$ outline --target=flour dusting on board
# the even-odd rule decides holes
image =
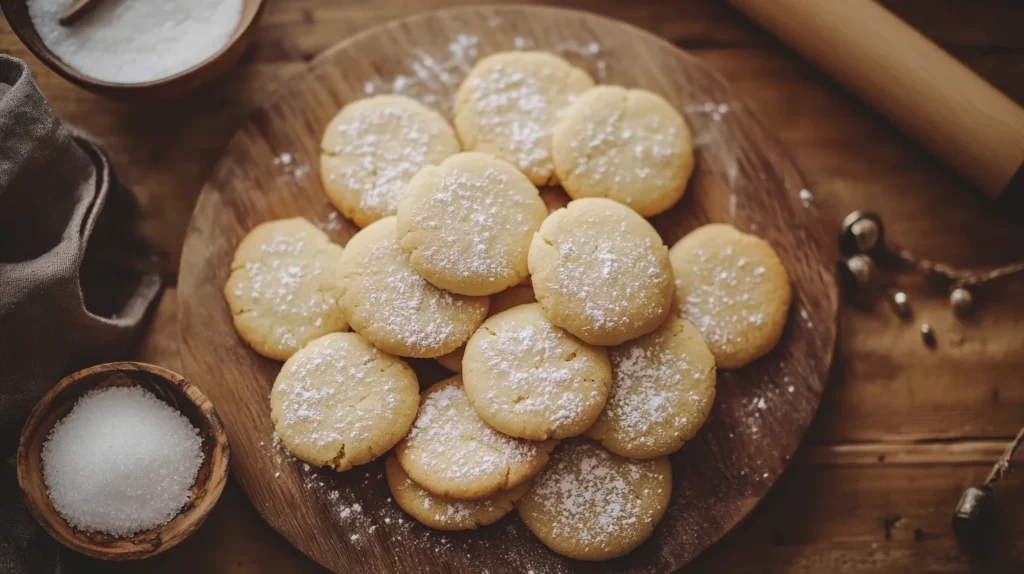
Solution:
[[[474,63],[482,56],[478,48],[479,36],[459,33],[448,45],[445,53],[433,53],[420,49],[415,50],[416,57],[407,63],[407,72],[398,74],[391,78],[375,78],[364,83],[363,91],[366,96],[384,93],[401,94],[417,100],[450,116],[452,109],[452,94],[471,69]],[[600,57],[602,50],[598,42],[563,42],[549,49],[587,70],[599,81],[604,81],[607,75],[607,62]],[[513,39],[514,49],[521,50],[539,49],[535,41],[528,37],[518,36]],[[488,27],[499,27],[502,23],[501,18],[495,14],[488,21]]]
[[[304,163],[300,163],[292,153],[288,152],[282,152],[273,158],[272,163],[276,166],[287,176],[297,181],[301,181],[306,176],[310,170],[310,166]]]
[[[357,547],[372,545],[379,529],[386,529],[387,539],[399,545],[421,548],[440,556],[454,552],[460,553],[469,563],[477,558],[477,553],[464,539],[454,538],[448,534],[421,526],[401,509],[390,495],[381,497],[372,491],[378,488],[387,489],[382,467],[376,463],[349,471],[342,477],[330,470],[316,468],[302,462],[288,453],[275,431],[269,439],[258,443],[263,452],[272,462],[275,470],[273,478],[280,481],[285,472],[297,473],[300,487],[325,503],[333,519],[344,532],[347,542]],[[510,547],[507,559],[514,563],[536,568],[535,572],[556,573],[569,572],[558,564],[553,570],[544,560],[545,568],[536,567],[537,554]],[[506,528],[510,537],[514,528],[505,521],[491,528]],[[480,570],[481,574],[486,574],[488,570]]]

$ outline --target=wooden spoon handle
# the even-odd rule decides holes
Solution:
[[[1024,109],[909,25],[875,2],[868,0],[730,0],[732,4],[775,34],[887,116],[893,122],[991,197],[999,197],[1021,169],[1024,158]]]
[[[88,11],[97,5],[100,0],[71,0],[59,20],[60,25],[68,26],[72,24]]]

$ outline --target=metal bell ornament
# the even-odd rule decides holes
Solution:
[[[910,251],[886,244],[881,218],[870,212],[854,211],[844,218],[839,235],[839,247],[844,257],[840,268],[854,294],[884,289],[895,312],[904,320],[912,314],[906,292],[891,290],[885,285],[878,285],[882,267],[888,271],[907,270],[931,276],[945,282],[949,289],[949,304],[956,316],[963,318],[971,314],[975,305],[976,288],[990,281],[1024,271],[1024,261],[989,270],[965,270],[915,257]],[[996,522],[993,518],[995,499],[993,485],[1006,473],[1010,471],[1011,460],[1024,441],[1023,427],[997,462],[984,483],[968,487],[964,492],[954,512],[952,526],[957,538],[967,550],[980,551],[993,537]],[[937,346],[936,333],[928,323],[921,323],[920,330],[923,343],[931,349]]]
[[[965,318],[972,314],[975,307],[976,288],[990,281],[1024,271],[1024,261],[988,270],[958,269],[949,265],[918,258],[909,251],[886,244],[883,222],[877,214],[864,211],[854,211],[844,218],[839,235],[839,247],[845,258],[843,268],[853,287],[859,289],[874,288],[880,274],[880,267],[890,270],[907,270],[932,276],[950,286],[949,299],[951,308],[957,317]],[[909,317],[910,311],[904,292],[891,293],[890,300],[896,313],[904,318]]]
[[[905,292],[898,291],[893,293],[892,292],[891,301],[893,308],[901,318],[909,318],[912,314],[908,296]]]
[[[1013,457],[1024,441],[1024,428],[1021,428],[1015,438],[1007,447],[982,484],[968,487],[963,493],[954,511],[952,522],[952,528],[958,540],[968,551],[983,551],[985,545],[992,540],[996,525],[994,518],[994,507],[995,501],[993,485],[999,481],[1004,475],[1010,472]]]
[[[860,253],[872,253],[884,249],[884,230],[881,219],[878,215],[870,212],[854,211],[843,220],[839,241],[842,252],[849,256]]]
[[[863,288],[867,288],[873,286],[876,280],[878,272],[874,262],[870,257],[864,254],[856,254],[846,260],[846,268],[858,287]]]
[[[955,314],[959,317],[966,317],[971,313],[973,306],[973,296],[970,290],[964,287],[955,287],[950,293],[950,304]]]

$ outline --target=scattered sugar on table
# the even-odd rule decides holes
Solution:
[[[203,460],[202,441],[197,430],[186,417],[148,391],[138,387],[111,387],[87,393],[77,402],[69,413],[54,426],[42,450],[43,475],[49,496],[59,514],[76,529],[125,537],[162,525],[176,516],[189,499],[192,487]]]
[[[172,2],[161,0],[105,0],[72,25],[64,26],[58,22],[69,0],[26,0],[29,15],[43,43],[59,58],[80,72],[97,80],[115,83],[144,83],[176,75],[204,62],[228,44],[240,22],[243,8],[243,0],[179,0]]]

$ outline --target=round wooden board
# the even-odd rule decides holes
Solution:
[[[689,562],[747,515],[782,473],[815,414],[825,383],[835,344],[838,298],[834,275],[834,240],[820,227],[819,218],[794,166],[742,98],[697,60],[651,34],[619,22],[581,12],[537,7],[459,9],[414,17],[359,34],[319,57],[234,136],[199,198],[185,243],[179,282],[184,373],[210,397],[224,418],[233,449],[234,473],[262,516],[300,550],[332,570],[343,572],[669,572]],[[281,364],[259,357],[236,336],[222,292],[235,246],[249,229],[266,220],[301,215],[319,224],[342,245],[357,229],[332,210],[322,191],[317,172],[320,136],[326,123],[344,103],[375,93],[398,91],[449,113],[452,94],[474,60],[489,53],[519,48],[549,49],[587,69],[601,82],[644,88],[663,95],[685,113],[698,142],[697,169],[683,202],[652,220],[669,246],[699,224],[722,220],[767,239],[779,253],[794,283],[794,299],[785,335],[773,353],[742,370],[719,373],[718,394],[711,417],[698,436],[672,457],[674,484],[672,503],[652,538],[627,557],[599,564],[571,561],[546,550],[514,515],[478,531],[446,534],[426,529],[402,513],[390,498],[379,461],[342,474],[309,468],[289,457],[274,443],[267,396]],[[442,369],[431,361],[414,361],[424,385],[443,376]]]

